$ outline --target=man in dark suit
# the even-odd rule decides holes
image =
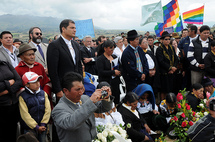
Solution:
[[[84,46],[85,47],[81,48],[81,57],[85,67],[85,71],[90,73],[94,75],[98,74],[97,73],[96,67],[95,63],[97,59],[97,57],[95,57],[95,53],[96,55],[97,53],[95,49],[91,47],[92,40],[91,36],[85,36],[83,39]]]
[[[137,30],[130,30],[127,35],[127,39],[129,44],[127,48],[123,51],[122,57],[121,59],[123,72],[122,73],[124,79],[126,83],[126,90],[128,91],[132,91],[135,87],[136,89],[137,85],[143,83],[144,80],[145,82],[145,78],[149,71],[147,60],[145,56],[145,54],[142,49],[138,46],[139,42],[139,37],[136,31]]]
[[[53,91],[57,96],[57,100],[63,96],[63,94],[61,84],[62,79],[65,74],[65,73],[73,71],[78,73],[82,75],[81,54],[78,43],[70,39],[74,37],[75,37],[76,29],[75,22],[69,19],[64,19],[60,24],[60,28],[61,36],[56,40],[50,43],[48,47],[47,54],[47,59],[48,71],[53,87]]]

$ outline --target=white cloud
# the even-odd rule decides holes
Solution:
[[[80,19],[80,20],[93,18],[94,25],[98,26],[102,28],[111,29],[129,29],[139,27],[140,29],[141,15],[141,5],[148,4],[160,1],[158,0],[105,0],[107,1],[99,0],[55,0],[57,1],[49,0],[1,0],[0,7],[0,14],[13,14],[20,15],[27,14],[37,16],[49,16],[61,18]],[[180,8],[181,13],[182,13],[202,5],[202,0],[188,1],[190,0],[178,0]],[[205,12],[204,21],[211,21],[213,18],[213,7],[209,5],[215,5],[215,1],[211,0],[207,0],[205,3]],[[170,0],[162,0],[162,5],[166,5]],[[152,23],[151,26],[154,27],[156,23]]]

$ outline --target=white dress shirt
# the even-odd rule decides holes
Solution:
[[[61,34],[61,36],[66,44],[67,44],[68,47],[72,56],[74,63],[75,64],[76,64],[75,55],[75,51],[73,47],[72,48],[71,40],[69,40],[65,39]]]

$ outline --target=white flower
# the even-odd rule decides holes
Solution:
[[[119,140],[115,139],[111,142],[119,142]]]
[[[102,133],[98,133],[97,135],[98,139],[102,139],[103,136]]]
[[[111,129],[114,129],[112,130],[117,132],[118,131],[118,127],[116,126],[115,126]]]
[[[110,131],[108,134],[109,136],[113,136],[113,135]]]
[[[198,118],[200,118],[199,112],[197,112],[195,116]]]
[[[199,107],[204,108],[204,105],[202,103],[198,105],[201,106]]]
[[[102,142],[107,142],[107,141],[106,137],[102,136],[102,140],[101,138]]]
[[[110,123],[107,123],[106,126],[106,128],[110,129],[114,126]]]
[[[105,129],[102,133],[103,136],[106,137],[108,136],[108,133]]]
[[[126,138],[126,134],[124,133],[120,135],[124,138]]]
[[[127,139],[127,142],[132,142],[131,139]]]
[[[98,140],[92,140],[92,142],[101,142]]]
[[[207,101],[207,99],[202,100],[204,101],[205,104]]]
[[[207,114],[208,116],[208,112],[204,112],[205,117]]]

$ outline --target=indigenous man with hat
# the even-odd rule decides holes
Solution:
[[[165,30],[162,34],[161,38],[163,41],[161,45],[158,48],[156,52],[156,57],[158,62],[160,74],[161,86],[161,100],[165,99],[166,93],[169,93],[173,91],[174,81],[173,82],[174,73],[177,69],[178,59],[174,49],[170,44],[170,38],[171,38],[170,34],[166,31]]]
[[[43,77],[42,78],[40,81],[40,85],[41,89],[43,89],[48,95],[51,100],[51,84],[50,80],[46,74],[45,71],[45,70],[41,63],[35,62],[35,53],[37,49],[36,48],[32,48],[30,45],[26,44],[22,44],[19,48],[19,53],[20,54],[16,55],[22,59],[22,62],[21,60],[16,68],[15,68],[18,73],[20,76],[21,77],[27,72],[32,71],[30,72],[34,72]]]
[[[144,80],[145,82],[145,78],[148,73],[149,70],[147,60],[145,56],[145,54],[142,49],[138,46],[139,42],[139,36],[136,30],[132,30],[127,33],[127,40],[129,44],[122,54],[122,58],[121,59],[123,72],[122,73],[124,79],[126,83],[126,90],[128,91],[132,91],[135,87],[136,89],[137,85],[143,83]]]

